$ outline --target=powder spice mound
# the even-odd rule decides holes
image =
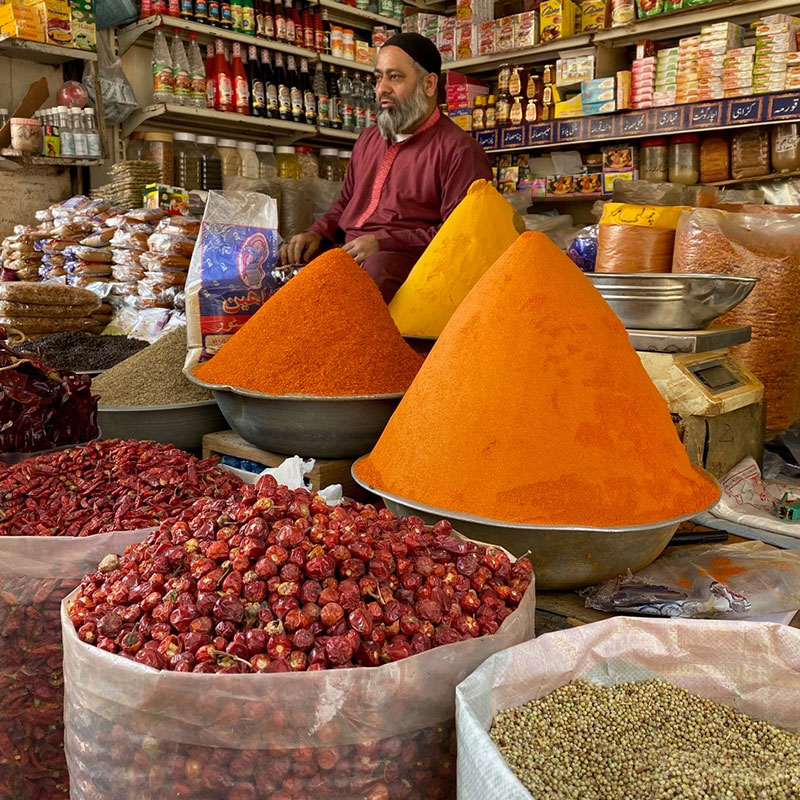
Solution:
[[[405,393],[422,363],[423,357],[412,350],[401,337],[374,282],[349,255],[338,249],[325,253],[305,267],[272,297],[219,351],[211,360],[195,368],[194,375],[208,384],[226,385],[273,395],[297,395],[333,397]]]
[[[524,233],[485,274],[452,317],[371,454],[356,464],[357,476],[376,489],[443,509],[523,524],[607,527],[657,523],[705,509],[718,499],[718,488],[693,468],[675,430],[666,405],[633,350],[621,322],[583,274],[543,233]]]

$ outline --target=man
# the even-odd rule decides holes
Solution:
[[[442,59],[434,43],[417,33],[403,33],[391,37],[379,51],[375,73],[376,97],[379,102],[378,126],[367,129],[357,140],[340,197],[330,210],[305,232],[292,238],[281,250],[282,263],[306,263],[321,249],[338,242],[374,278],[388,304],[447,216],[464,197],[473,180],[493,178],[489,162],[479,144],[438,111],[437,103]]]

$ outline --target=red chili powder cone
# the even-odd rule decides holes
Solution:
[[[228,385],[274,395],[292,394],[330,397],[402,393],[408,388],[423,360],[402,338],[374,281],[348,254],[338,248],[323,254],[310,263],[269,299],[255,315],[207,362],[195,368],[194,374],[206,383]]]
[[[608,527],[655,523],[707,508],[719,497],[717,488],[693,468],[674,428],[668,409],[630,344],[623,325],[583,273],[542,233],[527,233],[518,238],[478,282],[450,320],[371,454],[356,465],[357,476],[380,490],[443,509],[517,523]]]

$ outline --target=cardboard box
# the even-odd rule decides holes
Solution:
[[[611,113],[617,111],[615,99],[606,102],[586,103],[583,104],[583,115],[587,116]]]
[[[472,113],[468,108],[463,110],[457,110],[449,111],[448,115],[451,120],[463,130],[468,132],[472,131]]]
[[[494,20],[479,24],[479,31],[478,52],[479,56],[490,55],[495,52],[495,47],[496,25]]]
[[[12,0],[0,6],[0,35],[38,42],[46,42],[46,29],[43,9],[37,4],[31,4],[23,0]]]
[[[471,23],[477,24],[484,21],[493,19],[494,15],[494,5],[493,0],[457,0],[456,7],[456,19],[460,21],[467,21]]]
[[[39,5],[44,8],[46,33],[46,42],[53,45],[67,47],[72,47],[73,42],[71,24],[71,12],[68,0],[39,0]]]
[[[456,59],[469,59],[478,56],[478,28],[477,24],[458,22],[456,29]]]
[[[515,46],[516,21],[514,16],[508,16],[496,20],[495,35],[495,52],[505,52],[513,50]]]
[[[575,30],[576,8],[572,0],[543,0],[539,8],[540,28],[540,38],[543,43],[574,35]]]
[[[613,193],[614,187],[614,181],[619,180],[630,181],[639,179],[639,170],[630,170],[632,171],[618,172],[603,172],[603,194],[609,194]]]
[[[606,29],[609,23],[608,16],[608,3],[604,0],[584,0],[580,5],[581,14],[580,29],[581,33]]]
[[[515,15],[517,19],[514,36],[515,38],[515,49],[520,49],[532,47],[538,44],[539,38],[539,26],[538,13],[535,11],[528,11],[523,13]]]
[[[546,196],[556,196],[569,195],[573,193],[575,189],[574,184],[574,177],[571,175],[556,175],[547,177],[546,190]]]
[[[632,85],[632,79],[630,71],[619,71],[617,74],[616,103],[618,111],[627,110],[631,108]]]
[[[605,146],[602,149],[602,167],[604,172],[620,172],[629,171],[638,168],[639,164],[639,147],[625,143]]]
[[[583,106],[580,94],[576,94],[573,98],[555,103],[554,118],[557,119],[571,118],[583,116]]]
[[[578,85],[584,82],[593,80],[595,76],[595,57],[592,55],[580,55],[556,60],[556,85],[559,87]]]

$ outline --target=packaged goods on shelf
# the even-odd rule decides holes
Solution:
[[[33,4],[23,0],[9,0],[0,6],[0,35],[12,37],[42,43],[46,42],[47,32],[43,8],[41,4]]]
[[[611,26],[616,27],[628,25],[634,21],[636,13],[636,0],[610,0],[610,8]]]
[[[543,0],[539,8],[540,38],[542,42],[548,42],[574,35],[576,28],[576,21],[580,12],[578,7],[570,0]]]
[[[608,27],[608,3],[604,0],[584,0],[580,5],[581,10],[580,17],[581,22],[580,27],[581,32],[592,32],[604,29]]]
[[[71,19],[73,43],[76,48],[91,51],[97,51],[97,35],[94,11],[91,0],[70,0]]]

